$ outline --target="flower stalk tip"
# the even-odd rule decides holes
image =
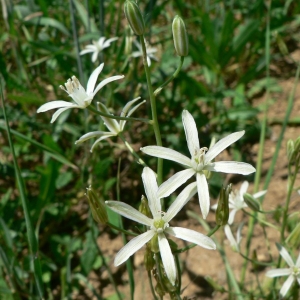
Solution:
[[[136,35],[143,35],[145,31],[145,26],[141,11],[139,7],[135,1],[127,0],[124,5],[124,11],[126,18],[127,19],[129,23],[131,28]]]

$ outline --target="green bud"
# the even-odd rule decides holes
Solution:
[[[173,21],[172,26],[173,37],[175,49],[178,55],[181,56],[187,56],[188,54],[188,38],[185,25],[183,19],[177,15],[176,15]]]
[[[139,7],[136,2],[131,0],[127,0],[124,5],[124,9],[125,15],[129,23],[131,28],[136,35],[143,35],[145,31],[145,26],[141,11],[140,11]]]
[[[254,211],[259,211],[260,209],[260,202],[251,195],[247,193],[246,192],[243,196],[245,202],[248,206],[248,207]]]
[[[298,248],[300,245],[300,223],[297,224],[297,225],[292,231],[286,239],[285,243],[286,242],[291,248]]]
[[[151,248],[149,244],[147,244],[146,251],[144,257],[144,263],[147,271],[151,271],[153,268],[155,264],[155,261],[153,251],[152,253]]]
[[[290,139],[289,141],[288,139],[287,146],[287,153],[288,161],[291,162],[292,158],[294,153],[295,147],[294,141]]]
[[[132,43],[133,37],[131,31],[131,30],[128,26],[126,29],[125,44],[125,46],[124,53],[129,56],[132,54]]]
[[[225,225],[228,223],[229,213],[229,194],[231,193],[232,189],[232,185],[230,184],[226,186],[228,187],[222,187],[220,194],[220,195],[216,212],[216,221],[217,225]]]
[[[91,185],[87,190],[86,196],[87,196],[90,207],[92,214],[93,217],[96,222],[101,224],[105,224],[108,222],[108,218],[107,213],[104,202],[98,198],[96,194],[92,188],[91,189]]]
[[[139,211],[146,216],[150,218],[152,218],[152,214],[148,204],[148,201],[144,195],[143,195],[141,199],[141,203],[139,207]]]

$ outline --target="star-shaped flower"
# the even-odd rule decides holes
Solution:
[[[146,216],[127,204],[119,201],[106,201],[105,203],[114,211],[125,217],[145,225],[148,227],[148,230],[140,235],[134,238],[121,249],[117,254],[114,261],[116,267],[124,262],[132,255],[153,238],[158,239],[159,250],[166,274],[172,284],[175,285],[176,275],[176,269],[173,256],[166,234],[191,242],[208,249],[216,249],[216,246],[212,239],[200,233],[189,229],[178,227],[170,227],[169,223],[174,217],[196,192],[196,183],[192,183],[183,190],[169,208],[165,214],[162,211],[160,199],[157,195],[158,188],[156,179],[156,175],[150,168],[146,167],[143,169],[142,178],[146,194],[151,212],[153,217],[152,219]]]
[[[74,144],[78,144],[90,139],[96,137],[97,139],[92,146],[92,147],[90,151],[92,152],[97,143],[109,137],[116,136],[125,129],[124,128],[124,127],[127,121],[125,120],[120,120],[120,122],[114,119],[102,116],[101,117],[105,123],[105,124],[109,130],[109,132],[100,131],[96,131],[88,133],[84,135],[78,140]],[[135,110],[141,106],[139,105],[141,105],[146,102],[145,100],[140,103],[136,105],[131,109],[132,105],[140,99],[140,97],[128,102],[124,107],[120,115],[122,117],[130,117]],[[109,110],[108,109],[105,105],[101,103],[97,103],[98,107],[101,112],[106,114],[110,114]]]
[[[289,266],[289,268],[282,268],[270,270],[266,272],[266,276],[268,277],[289,276],[285,282],[280,290],[280,296],[283,297],[285,296],[295,280],[297,280],[297,281],[300,286],[300,252],[296,262],[295,264],[287,251],[284,247],[278,244],[276,244],[281,256],[286,262]]]
[[[244,195],[247,191],[249,185],[248,181],[244,181],[241,186],[239,191],[232,191],[229,196],[229,208],[232,209],[229,215],[228,224],[230,225],[234,222],[234,218],[236,214],[236,212],[243,209],[248,207],[244,200]],[[266,190],[262,191],[253,194],[253,196],[256,200],[266,194]],[[217,208],[217,204],[216,204],[211,207],[212,209],[216,209]]]
[[[92,62],[95,62],[100,52],[111,45],[112,42],[118,40],[118,37],[115,37],[107,39],[104,37],[100,37],[98,41],[91,41],[93,42],[92,46],[91,44],[84,47],[86,48],[80,52],[80,55],[83,55],[89,53],[93,53],[92,56]]]
[[[151,60],[153,60],[157,61],[157,59],[155,55],[153,54],[157,52],[157,49],[153,47],[150,47],[146,40],[145,41],[146,49],[147,59],[147,63],[150,68],[151,64]],[[136,40],[134,40],[134,42],[139,51],[134,51],[131,56],[134,57],[143,57],[143,53],[141,44]]]
[[[210,203],[208,185],[204,170],[205,171],[231,173],[247,175],[254,172],[255,168],[249,164],[241,162],[233,162],[229,161],[213,162],[213,159],[221,152],[230,145],[242,137],[245,132],[243,131],[233,133],[222,139],[215,144],[209,149],[205,147],[200,148],[200,146],[196,124],[191,114],[187,110],[183,110],[182,117],[187,143],[191,158],[185,156],[174,150],[158,146],[149,146],[141,148],[141,151],[149,155],[165,159],[171,160],[184,165],[187,169],[179,172],[175,174],[160,186],[158,193],[158,197],[165,197],[169,195],[194,175],[196,176],[200,206],[203,216],[203,218],[206,218],[209,211]]]
[[[72,108],[76,108],[83,109],[90,105],[96,93],[103,87],[110,82],[124,78],[124,76],[122,75],[113,76],[103,80],[95,87],[96,82],[98,77],[104,66],[103,62],[102,64],[94,70],[90,77],[88,81],[86,91],[82,86],[77,78],[74,76],[65,83],[65,88],[61,84],[60,88],[67,92],[69,96],[73,99],[75,103],[60,100],[52,101],[41,106],[37,111],[37,113],[44,112],[52,109],[59,108],[52,116],[51,123],[53,123],[61,113],[68,109]]]

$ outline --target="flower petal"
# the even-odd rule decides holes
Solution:
[[[265,191],[261,191],[254,194],[253,195],[254,198],[257,199],[263,196],[267,193],[267,190],[263,190]]]
[[[191,159],[185,156],[174,150],[167,148],[159,146],[148,146],[140,148],[141,151],[151,156],[162,158],[164,159],[171,160],[189,167],[192,167],[191,163]]]
[[[110,209],[119,214],[127,218],[148,226],[151,226],[153,222],[153,220],[152,220],[134,208],[127,204],[123,202],[117,201],[105,201],[105,203]]]
[[[229,225],[233,224],[235,215],[237,211],[237,209],[233,209],[229,214],[228,223]]]
[[[52,109],[68,107],[69,108],[74,107],[78,107],[78,105],[74,104],[74,103],[61,100],[55,100],[57,101],[52,101],[44,104],[40,107],[38,108],[37,113],[45,112]]]
[[[187,169],[177,173],[172,176],[166,181],[162,184],[160,186],[158,190],[158,197],[160,198],[167,197],[179,187],[182,185],[190,178],[195,174],[195,171],[192,169]]]
[[[247,175],[252,173],[256,171],[256,169],[251,165],[247,163],[231,161],[223,161],[219,162],[211,163],[207,165],[203,168],[210,171],[219,172]]]
[[[98,139],[94,142],[90,150],[91,154],[92,153],[96,145],[101,141],[107,138],[111,137],[116,136],[115,134],[108,132],[105,134],[104,134]]]
[[[280,291],[280,296],[283,297],[284,297],[292,285],[294,281],[295,277],[291,274],[288,278],[284,283]]]
[[[173,286],[175,285],[175,281],[177,276],[176,274],[176,270],[175,263],[171,249],[169,244],[164,234],[160,233],[159,235],[158,233],[158,238],[160,253],[164,267],[166,273],[168,278]]]
[[[244,181],[241,186],[240,189],[240,195],[242,199],[243,197],[243,196],[247,191],[249,186],[249,182],[248,181]]]
[[[160,200],[157,196],[158,187],[156,177],[156,175],[154,171],[148,167],[144,167],[142,174],[142,178],[146,195],[148,200],[149,206],[152,213],[152,215],[154,219],[161,216],[161,205]]]
[[[274,278],[272,277],[286,276],[291,274],[291,270],[288,268],[279,268],[281,269],[276,269],[268,270],[265,275],[268,277]]]
[[[71,108],[81,108],[80,106],[74,105],[75,106],[62,108],[59,109],[53,114],[50,122],[53,123],[59,116],[61,114],[65,111]]]
[[[107,128],[113,133],[117,135],[120,131],[120,127],[118,122],[116,121],[117,120],[112,118],[101,116]],[[99,111],[106,114],[114,116],[111,114],[105,105],[100,102],[97,102],[97,104]]]
[[[299,253],[295,266],[298,268],[300,268],[300,253]],[[300,274],[299,273],[299,275],[300,275]]]
[[[95,132],[90,132],[86,134],[85,134],[78,139],[80,140],[75,141],[75,144],[78,144],[93,138],[105,135],[110,135],[112,134],[107,132],[101,131],[93,131]]]
[[[107,78],[100,82],[96,88],[93,93],[93,96],[103,87],[107,84],[113,81],[118,80],[124,78],[124,75],[117,75],[115,76],[114,76]]]
[[[190,199],[196,194],[197,190],[197,186],[196,182],[192,182],[194,183],[189,184],[178,196],[168,209],[166,213],[163,218],[164,221],[166,222],[170,222],[174,217]]]
[[[226,236],[230,243],[231,247],[237,250],[238,250],[238,244],[233,235],[229,225],[228,224],[224,226],[224,231]]]
[[[209,212],[210,206],[210,202],[208,185],[207,180],[204,174],[197,173],[196,177],[197,181],[197,186],[199,198],[199,201],[202,214],[205,220]]]
[[[198,132],[195,121],[191,114],[186,110],[183,110],[182,116],[182,120],[185,132],[187,142],[189,151],[192,158],[195,154],[195,151],[199,149],[200,147],[199,139],[198,136]]]
[[[188,229],[179,227],[169,227],[164,231],[171,235],[178,238],[185,240],[189,242],[194,243],[204,248],[209,249],[216,249],[216,246],[213,240],[205,235],[200,233],[193,230]]]
[[[114,261],[114,266],[118,266],[124,262],[132,255],[136,252],[144,245],[154,236],[155,232],[153,230],[149,230],[144,233],[134,238],[123,247],[117,254]]]
[[[99,55],[99,51],[96,50],[93,54],[91,60],[93,61],[91,62],[96,62],[98,55]],[[92,89],[91,94],[93,91]],[[94,90],[94,85],[93,88]]]
[[[86,92],[89,95],[93,93],[96,82],[98,77],[104,66],[104,63],[101,63],[93,72],[89,78],[88,80]]]
[[[146,102],[145,100],[135,106],[130,110],[130,109],[134,103],[138,101],[142,97],[138,97],[128,102],[124,107],[120,115],[122,117],[130,117],[131,114],[141,105]],[[124,127],[127,121],[125,120],[120,120],[120,123],[119,121],[121,131],[125,130],[124,129]]]
[[[280,253],[280,254],[287,263],[291,268],[295,266],[295,265],[291,257],[287,251],[284,247],[277,243],[276,245]]]
[[[84,54],[90,53],[95,51],[96,50],[91,48],[87,48],[81,51],[80,52],[79,54],[82,55],[86,55]]]
[[[245,131],[239,131],[241,132],[236,132],[229,135],[223,138],[211,147],[208,151],[205,156],[205,162],[209,162],[213,160],[216,156],[230,145],[238,140],[244,135]]]

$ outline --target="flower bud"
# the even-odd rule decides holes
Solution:
[[[254,211],[259,211],[260,209],[260,202],[251,195],[247,193],[246,192],[243,196],[245,202],[248,206],[248,207]]]
[[[300,224],[299,222],[295,228],[294,226],[294,228],[287,238],[286,238],[285,242],[292,248],[299,248],[300,244]]]
[[[101,224],[105,224],[108,222],[108,218],[106,209],[103,201],[99,199],[94,191],[90,186],[87,190],[86,196],[87,196],[90,207],[92,214],[93,217],[96,222]]]
[[[181,56],[187,56],[188,54],[188,38],[185,25],[183,20],[182,19],[182,18],[177,15],[176,15],[173,21],[172,26],[173,37],[175,49],[178,55]]]
[[[150,218],[152,218],[152,215],[149,207],[147,198],[143,195],[142,194],[141,203],[139,207],[139,211],[146,216]]]
[[[291,162],[292,157],[294,153],[295,147],[294,141],[290,139],[289,139],[287,143],[287,153],[288,161]]]
[[[228,187],[222,187],[220,194],[220,199],[219,197],[218,205],[216,211],[216,221],[217,225],[225,225],[228,223],[229,213],[229,194],[231,193],[232,189],[232,185],[230,184],[226,186]]]
[[[125,15],[129,23],[131,28],[136,35],[143,35],[145,31],[145,26],[141,11],[140,11],[139,7],[136,3],[136,2],[131,0],[127,0],[124,5],[124,9]]]

